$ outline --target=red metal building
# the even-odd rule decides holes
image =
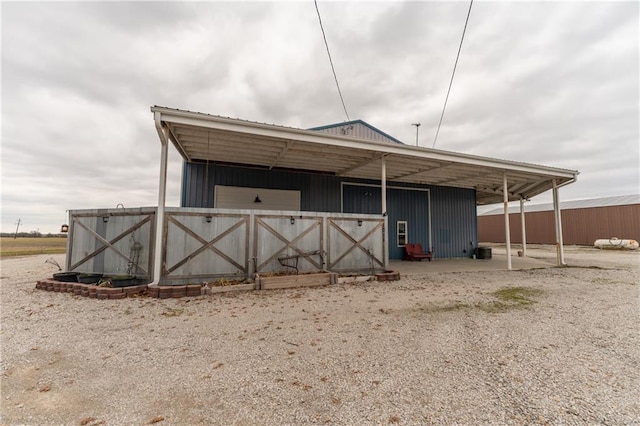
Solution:
[[[564,202],[560,203],[561,209],[564,244],[576,245],[592,245],[596,239],[603,239],[615,237],[640,241],[640,194],[636,195],[612,197],[575,201]],[[553,204],[525,205],[525,222],[527,243],[542,244],[552,244],[556,243]],[[505,243],[505,230],[503,209],[499,208],[478,216],[478,233],[479,241],[501,243]],[[521,221],[519,207],[509,207],[511,243],[522,243]]]

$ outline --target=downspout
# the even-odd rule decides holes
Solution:
[[[161,144],[161,155],[159,181],[158,206],[156,216],[155,248],[154,255],[153,282],[149,285],[157,285],[160,281],[162,273],[162,254],[164,234],[163,232],[164,226],[164,214],[166,199],[167,160],[168,154],[168,139],[161,121],[159,112],[154,113],[155,126],[159,136]]]

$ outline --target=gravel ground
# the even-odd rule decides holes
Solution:
[[[343,284],[328,287],[252,292],[168,300],[141,298],[121,300],[98,300],[34,289],[36,281],[54,272],[43,256],[3,259],[0,284],[1,306],[1,425],[14,425],[227,424],[289,425],[293,424],[640,424],[640,373],[639,310],[640,253],[605,253],[577,250],[569,254],[576,267],[515,271],[434,273],[406,278],[396,282]],[[499,300],[496,290],[520,286],[530,303]],[[552,249],[541,248],[534,254],[553,257]]]

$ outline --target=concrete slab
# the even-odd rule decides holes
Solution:
[[[400,272],[401,276],[425,274],[436,272],[481,271],[491,271],[506,270],[506,248],[504,244],[486,243],[482,246],[488,246],[492,248],[492,259],[485,260],[473,259],[436,259],[430,262],[424,260],[421,262],[391,261],[389,269]],[[623,269],[631,269],[640,271],[640,250],[601,250],[593,247],[579,246],[564,246],[566,265],[573,267],[587,267]],[[512,245],[512,270],[557,267],[557,251],[554,245],[528,245],[527,253],[528,257],[518,257],[517,252],[522,248],[518,245]]]
[[[505,250],[495,250],[494,248],[491,259],[470,259],[466,258],[460,259],[435,259],[430,262],[425,260],[416,262],[402,261],[390,261],[389,265],[391,270],[398,271],[403,276],[426,274],[436,272],[456,272],[491,271],[506,270],[507,266],[507,262]],[[520,257],[516,256],[512,256],[512,270],[544,268],[555,267],[555,258],[546,258]]]

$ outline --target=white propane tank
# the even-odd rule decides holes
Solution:
[[[627,239],[618,239],[617,237],[613,237],[609,239],[599,239],[594,242],[594,247],[602,249],[629,249],[634,250],[640,247],[639,243],[635,240]]]

